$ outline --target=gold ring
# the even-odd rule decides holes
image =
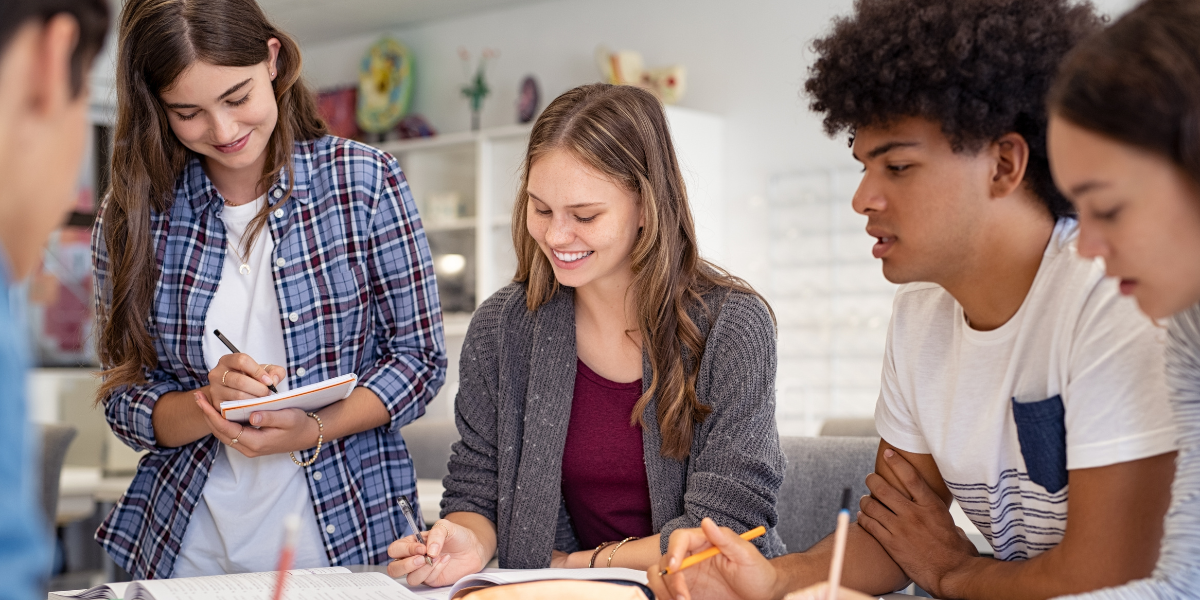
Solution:
[[[222,376],[221,380],[222,386],[223,386],[227,387],[225,381],[226,376],[229,374],[230,370],[228,368]]]
[[[234,445],[240,442],[238,439],[240,436],[244,431],[244,425],[239,425],[241,428],[237,436],[233,437],[231,441],[231,445]]]

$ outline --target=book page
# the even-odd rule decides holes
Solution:
[[[446,596],[451,597],[463,588],[489,584],[503,584],[558,579],[581,580],[603,580],[608,579],[633,581],[643,584],[648,584],[647,572],[632,569],[618,568],[564,569],[486,569],[482,572],[467,576],[455,583]]]
[[[366,573],[330,572],[314,569],[302,571],[293,571],[286,577],[284,596],[287,600],[423,600],[414,594],[383,573]],[[271,600],[278,576],[277,572],[245,574],[136,582],[128,591],[133,595],[124,600],[207,600],[214,598],[245,600]]]
[[[51,592],[48,595],[48,600],[56,600],[59,598],[78,598],[86,600],[98,600],[105,599],[124,598],[126,589],[130,583],[111,583],[87,589],[67,591]]]

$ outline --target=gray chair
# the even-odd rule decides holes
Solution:
[[[824,421],[819,433],[820,436],[849,437],[880,437],[877,431],[873,417],[865,418],[832,418]]]
[[[68,449],[77,432],[74,426],[60,424],[45,424],[39,426],[41,443],[41,471],[40,476],[41,482],[40,497],[44,514],[52,530],[55,526],[59,493],[60,478],[65,457]]]
[[[857,509],[858,498],[869,493],[865,484],[865,477],[873,471],[879,438],[861,437],[782,437],[781,441],[788,463],[783,485],[778,496],[777,509],[779,516],[778,532],[791,553],[806,550],[834,531],[843,489],[850,488],[852,495],[851,514],[853,519]]]
[[[419,419],[400,429],[418,478],[442,480],[448,473],[448,464],[452,444],[460,438],[454,420],[435,420]]]

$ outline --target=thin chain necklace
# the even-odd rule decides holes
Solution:
[[[243,275],[248,275],[251,273],[251,269],[248,263],[249,254],[244,258],[237,249],[236,245],[230,241],[226,241],[228,245],[240,262],[239,273]]]

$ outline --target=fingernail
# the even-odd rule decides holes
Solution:
[[[437,555],[439,552],[440,548],[441,547],[435,544],[428,547],[428,554],[433,555]]]
[[[425,564],[425,557],[417,556],[412,561],[412,565],[415,567],[419,567]]]
[[[258,425],[260,424],[262,420],[262,416],[256,413],[251,416],[251,423],[254,425]]]
[[[444,555],[439,559],[439,563],[443,564],[449,562],[450,558],[450,555]]]
[[[679,565],[679,561],[678,557],[672,557],[669,562],[669,567],[673,570],[677,569],[678,565]]]
[[[861,519],[862,515],[863,517],[863,513],[860,509],[860,511],[858,511],[856,515],[856,519]]]
[[[273,381],[271,377],[265,375],[261,378],[263,382],[268,385],[272,385]]]
[[[884,453],[885,458],[890,458],[894,456],[895,455],[894,451],[890,449],[886,449]]]

